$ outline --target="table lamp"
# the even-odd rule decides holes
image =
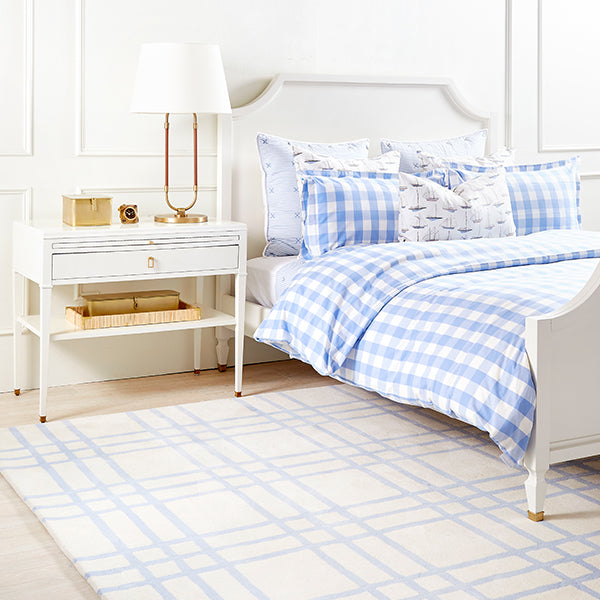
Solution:
[[[196,204],[198,189],[197,143],[197,114],[222,114],[231,113],[231,109],[220,51],[219,46],[196,43],[150,43],[142,45],[140,54],[130,112],[141,113],[158,113],[165,114],[165,198],[167,204],[175,213],[155,215],[155,221],[166,223],[195,223],[207,221],[207,215],[186,213]],[[173,206],[169,199],[169,113],[191,113],[193,117],[193,149],[194,171],[193,201],[187,206],[180,208]]]

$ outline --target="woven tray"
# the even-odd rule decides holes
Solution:
[[[93,316],[89,316],[87,307],[66,307],[65,312],[66,320],[73,324],[77,327],[83,329],[93,329],[167,323],[172,322],[198,320],[201,318],[201,310],[199,307],[180,301],[178,310],[167,310],[146,312]]]

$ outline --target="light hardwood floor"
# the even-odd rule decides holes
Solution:
[[[4,479],[0,477],[0,600],[94,600],[97,596],[59,549],[41,524]],[[204,371],[197,376],[189,373],[50,388],[48,396],[48,421],[56,420],[231,397],[233,388],[233,368],[226,372]],[[244,366],[243,396],[285,390],[336,384],[334,380],[319,375],[309,366],[297,361],[284,361],[271,363]],[[25,391],[18,399],[11,393],[0,394],[0,427],[37,423],[37,390]]]

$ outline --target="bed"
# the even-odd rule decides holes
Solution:
[[[525,483],[529,519],[543,520],[547,470],[550,464],[600,454],[600,423],[597,405],[600,326],[598,322],[600,270],[600,234],[567,230],[534,232],[529,235],[487,239],[481,219],[469,229],[481,228],[475,239],[422,243],[417,224],[407,244],[379,238],[378,244],[335,247],[320,255],[318,236],[305,252],[318,251],[306,261],[257,259],[250,270],[256,285],[246,305],[246,333],[312,364],[319,372],[376,391],[389,398],[434,408],[488,431],[508,461],[523,464],[529,473]],[[497,119],[468,105],[449,81],[328,77],[278,76],[254,102],[235,110],[232,119],[221,120],[223,192],[222,217],[242,220],[249,225],[249,257],[260,257],[264,246],[262,179],[256,151],[257,132],[273,132],[286,138],[324,142],[335,140],[419,140],[454,139],[466,132],[487,130],[486,154],[498,146]],[[465,334],[484,336],[469,360],[480,360],[478,387],[454,382],[454,388],[471,395],[468,402],[447,395],[448,356],[455,361],[464,349],[451,344],[457,323],[447,316],[459,309],[460,327],[468,332],[471,324],[484,323],[488,329]],[[217,285],[218,305],[227,311],[234,307],[228,281],[222,278]],[[226,365],[229,332],[218,330],[218,363]],[[440,234],[453,215],[431,213]],[[508,331],[502,350],[481,357],[482,348],[488,350]],[[444,334],[428,331],[428,338],[413,338],[434,321]],[[429,303],[439,320],[421,314],[423,302]],[[494,371],[507,355],[512,365],[500,373]],[[298,314],[316,313],[319,321],[299,320]],[[460,174],[460,165],[452,163],[446,173]],[[442,357],[436,364],[420,362],[425,357]],[[496,394],[494,408],[490,411],[487,393]],[[308,329],[323,334],[303,340]],[[411,194],[421,184],[408,180]],[[501,302],[502,315],[492,306]],[[376,372],[386,362],[386,373]],[[316,176],[311,185],[323,184]],[[408,352],[417,345],[421,353]],[[413,202],[413,210],[425,210]],[[513,393],[515,401],[504,401]]]

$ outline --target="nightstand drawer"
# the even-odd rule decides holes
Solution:
[[[104,277],[109,278],[174,274],[190,275],[238,268],[239,256],[239,245],[220,245],[170,249],[149,248],[142,250],[66,253],[54,254],[52,261],[52,281],[66,281],[72,279],[95,279]]]

